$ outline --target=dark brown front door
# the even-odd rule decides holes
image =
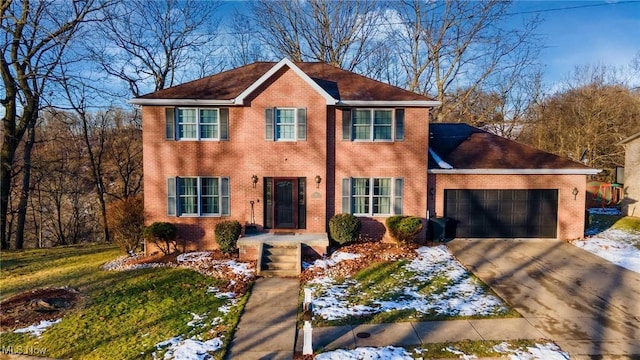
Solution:
[[[297,221],[298,211],[298,180],[294,178],[289,179],[277,178],[274,181],[274,188],[275,192],[274,201],[275,228],[297,228],[298,220]]]

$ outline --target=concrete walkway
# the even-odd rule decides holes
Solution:
[[[400,347],[433,343],[456,342],[466,340],[488,340],[541,339],[545,336],[525,319],[520,318],[502,319],[462,320],[419,322],[409,322],[355,325],[328,327],[318,327],[313,329],[313,345],[314,351],[320,350],[351,349],[358,347],[372,347],[395,346]],[[302,351],[302,331],[299,331],[296,351]]]
[[[277,278],[258,278],[253,287],[252,292],[243,312],[226,357],[227,359],[266,360],[279,360],[292,359],[296,333],[296,324],[299,302],[299,279]]]

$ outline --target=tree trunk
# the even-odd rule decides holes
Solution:
[[[24,157],[22,186],[18,208],[18,214],[16,234],[15,245],[15,249],[24,249],[24,231],[26,222],[28,203],[30,191],[31,169],[31,157],[32,151],[35,141],[35,127],[30,127],[28,131],[29,135],[24,148]]]

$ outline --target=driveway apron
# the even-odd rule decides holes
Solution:
[[[469,240],[457,239],[448,243],[449,249],[458,259],[548,338],[554,341],[574,359],[591,358],[613,359],[618,358],[640,358],[640,274],[625,269],[565,242],[553,240]]]

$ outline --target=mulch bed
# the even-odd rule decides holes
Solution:
[[[80,292],[72,288],[67,287],[63,288],[45,288],[24,292],[5,300],[0,303],[0,331],[5,332],[32,325],[44,320],[55,320],[61,318],[70,310],[77,306],[81,298]]]

